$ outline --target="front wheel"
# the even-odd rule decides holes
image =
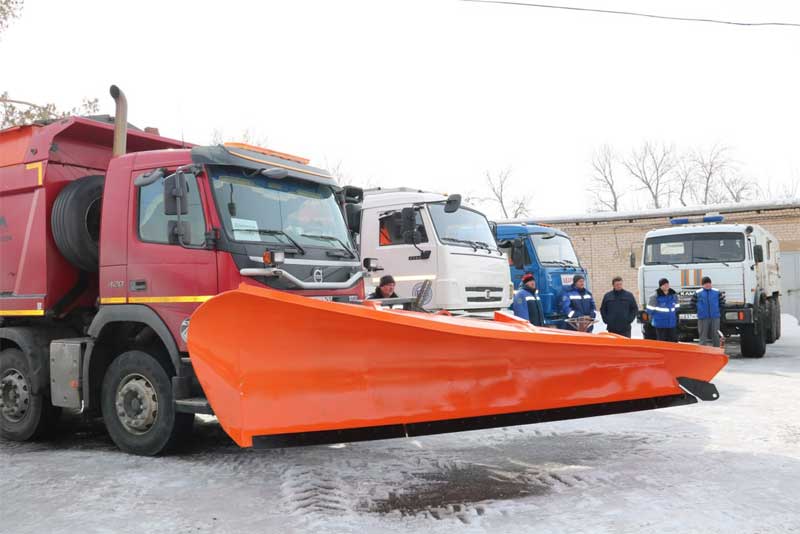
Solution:
[[[106,372],[102,388],[102,410],[105,424],[112,439],[121,450],[133,454],[149,456],[157,455],[175,446],[182,434],[189,433],[194,415],[176,412],[169,376],[159,362],[151,355],[143,351],[133,350],[124,353],[114,360]]]
[[[32,385],[32,378],[29,362],[21,350],[14,348],[10,348],[0,352],[0,434],[4,438],[15,441],[26,441],[40,437],[53,430],[60,414],[60,409],[52,406],[49,399],[44,394],[34,392]]]
[[[766,335],[764,322],[766,318],[762,312],[758,317],[759,321],[754,324],[749,324],[742,327],[740,340],[742,356],[749,358],[759,358],[763,357],[766,351]]]

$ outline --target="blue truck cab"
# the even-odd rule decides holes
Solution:
[[[496,227],[496,235],[498,243],[507,253],[514,289],[519,289],[522,275],[529,272],[534,275],[545,315],[545,324],[563,328],[565,316],[561,313],[560,302],[562,292],[570,287],[574,274],[583,274],[589,288],[587,271],[581,266],[569,236],[558,229],[540,225],[521,223],[498,223]]]

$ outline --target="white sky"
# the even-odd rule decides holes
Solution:
[[[775,185],[800,176],[798,129],[800,122],[800,28],[746,28],[452,1],[415,1],[153,2],[26,0],[23,13],[0,40],[0,88],[15,98],[70,107],[86,96],[99,96],[103,113],[114,109],[106,88],[114,82],[124,89],[130,102],[129,121],[140,126],[158,126],[164,135],[198,143],[209,143],[214,129],[221,129],[232,141],[246,129],[268,139],[271,148],[311,157],[315,164],[340,163],[353,182],[389,186],[411,186],[451,193],[483,192],[485,171],[512,167],[517,191],[533,195],[532,213],[544,216],[585,212],[591,205],[585,192],[592,152],[604,142],[626,151],[648,139],[686,146],[730,144],[748,176]],[[561,4],[735,20],[800,22],[800,4],[788,1],[615,1],[561,0]]]

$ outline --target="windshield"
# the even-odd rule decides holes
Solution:
[[[544,264],[553,264],[579,266],[579,262],[571,242],[569,238],[556,234],[532,234],[531,239],[539,261]]]
[[[745,260],[745,246],[743,234],[735,233],[706,233],[702,234],[682,234],[656,237],[646,240],[644,263],[648,265],[723,262],[736,262]]]
[[[342,249],[350,249],[349,236],[332,188],[328,186],[290,178],[272,179],[260,176],[248,177],[239,169],[226,168],[215,172],[212,177],[213,190],[225,231],[229,238],[241,242],[259,242],[292,246],[313,246]]]
[[[427,205],[437,233],[442,242],[454,245],[480,247],[496,250],[496,243],[486,217],[478,212],[462,207],[451,213],[445,213],[445,203],[431,203]]]

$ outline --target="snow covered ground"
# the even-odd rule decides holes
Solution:
[[[729,345],[730,365],[714,380],[722,396],[719,401],[656,411],[421,438],[266,451],[241,450],[231,443],[214,421],[199,422],[191,447],[178,455],[155,459],[130,456],[117,451],[99,424],[70,421],[54,442],[20,444],[0,441],[0,532],[17,534],[50,532],[113,533],[182,532],[191,533],[264,532],[365,533],[406,532],[476,533],[551,532],[668,532],[745,533],[800,532],[800,328],[792,317],[784,316],[783,336],[761,360],[741,359],[736,345]]]

